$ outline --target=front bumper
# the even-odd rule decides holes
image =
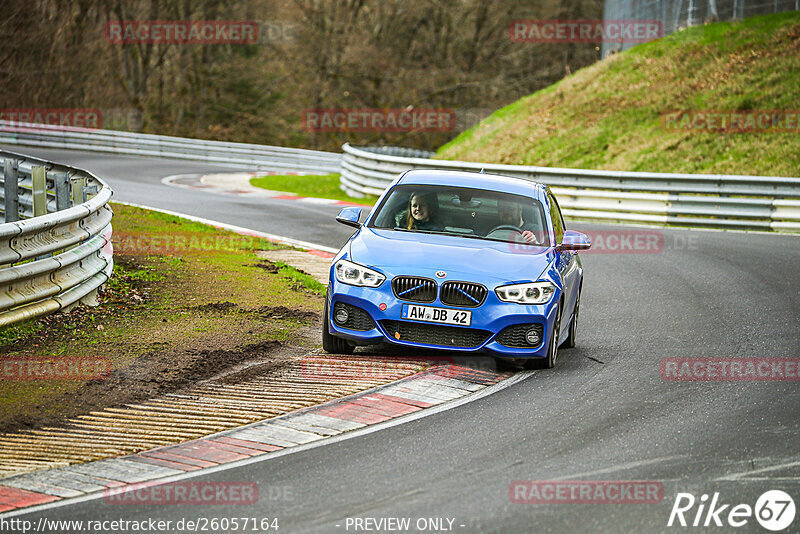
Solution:
[[[543,305],[520,305],[500,301],[491,287],[485,302],[480,306],[472,308],[444,305],[438,298],[432,303],[412,302],[398,299],[393,293],[388,279],[378,288],[364,288],[341,283],[334,278],[329,282],[327,307],[329,330],[332,335],[346,339],[355,344],[366,345],[385,343],[410,347],[447,350],[463,352],[487,352],[500,357],[527,358],[546,357],[555,318],[556,305],[560,295],[560,289],[555,293],[549,302]],[[413,304],[457,310],[469,310],[472,314],[471,326],[467,327],[455,326],[402,319],[401,314],[403,304]],[[509,338],[506,328],[515,325],[541,325],[540,343],[535,346],[508,346]],[[366,330],[358,330],[337,324],[333,316],[337,303],[343,303],[364,310],[371,320],[371,325],[360,320],[358,327]]]

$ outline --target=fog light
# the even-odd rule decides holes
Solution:
[[[349,317],[349,314],[345,307],[340,307],[335,310],[334,316],[334,321],[338,324],[342,325],[346,323]]]
[[[540,336],[537,328],[531,328],[526,331],[525,337],[526,341],[531,345],[535,346],[540,344]]]

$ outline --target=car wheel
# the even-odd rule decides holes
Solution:
[[[560,331],[561,315],[561,307],[560,303],[556,311],[556,318],[554,323],[553,332],[550,343],[548,346],[547,357],[542,359],[532,359],[527,363],[526,368],[539,369],[550,369],[554,367],[557,359],[558,349],[558,339]]]
[[[324,309],[322,340],[323,350],[328,353],[335,354],[352,354],[355,348],[345,340],[337,337],[330,334],[329,329],[329,318],[327,302],[327,297]]]
[[[568,337],[565,341],[563,345],[566,348],[574,348],[576,345],[575,339],[576,339],[577,324],[579,315],[580,299],[580,289],[579,291],[576,300],[574,309],[573,313],[573,317],[570,325],[568,333]]]

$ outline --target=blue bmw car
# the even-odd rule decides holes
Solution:
[[[558,203],[547,186],[524,180],[487,174],[452,171],[413,170],[405,172],[388,187],[362,225],[360,208],[343,208],[336,220],[358,229],[332,261],[326,298],[322,339],[325,352],[351,354],[355,346],[387,343],[412,348],[441,349],[466,353],[488,353],[530,368],[554,366],[559,346],[574,347],[584,271],[577,250],[590,248],[589,238],[585,234],[566,230]]]

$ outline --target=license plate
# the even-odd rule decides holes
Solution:
[[[471,311],[459,310],[416,305],[403,305],[402,310],[402,318],[412,320],[438,323],[465,326],[470,326],[471,322]]]

